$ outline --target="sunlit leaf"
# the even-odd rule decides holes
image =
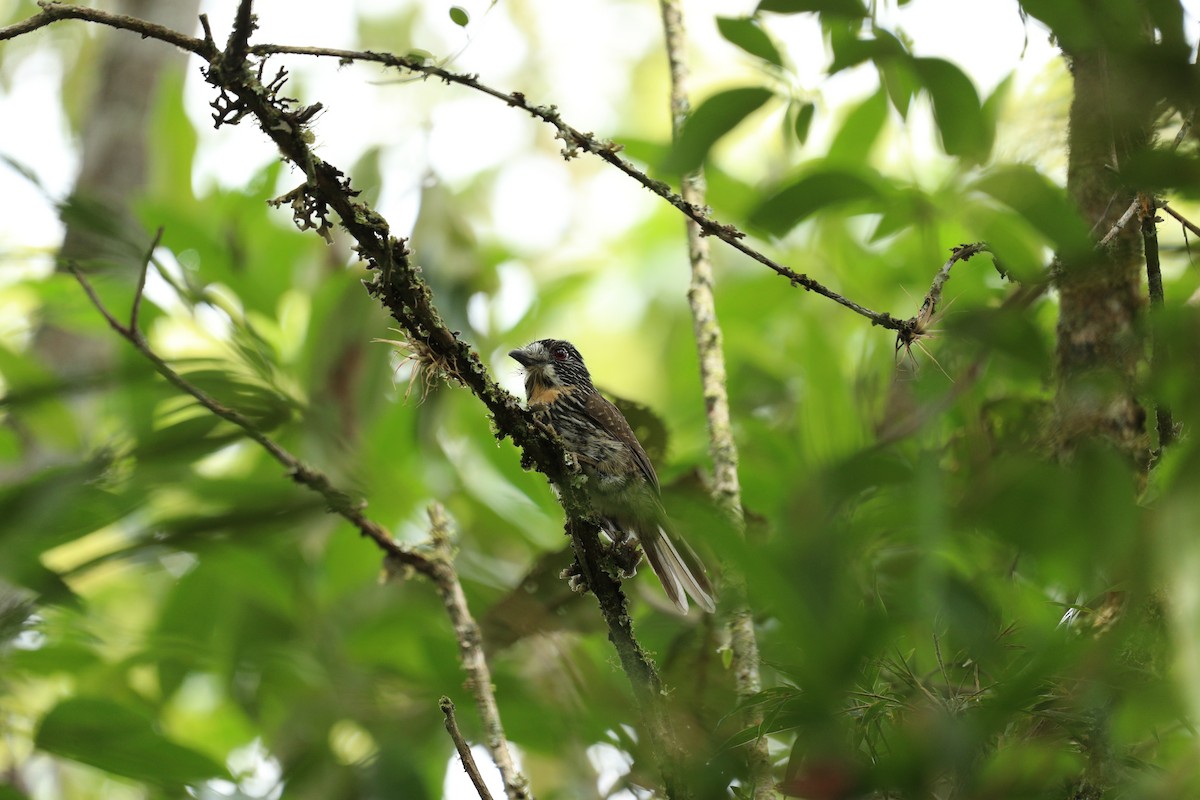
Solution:
[[[875,62],[879,67],[898,61],[902,62],[908,59],[907,49],[897,38],[885,30],[877,28],[874,38],[860,38],[852,27],[835,27],[830,34],[830,43],[835,55],[828,69],[829,73],[833,74],[870,60]]]
[[[907,118],[908,111],[913,98],[922,86],[912,70],[911,59],[903,58],[877,60],[882,83],[887,92],[892,104],[903,118]]]
[[[873,147],[878,140],[887,117],[887,99],[884,91],[877,91],[849,111],[833,139],[826,156],[826,161],[850,164],[860,164],[866,161]]]
[[[687,173],[700,166],[714,144],[772,97],[772,91],[759,87],[747,87],[723,91],[708,98],[694,111],[684,124],[679,138],[668,160],[667,170],[679,173]]]
[[[818,13],[833,16],[860,18],[866,16],[867,11],[860,0],[761,0],[758,7],[758,11],[768,11],[787,14],[798,13]]]
[[[913,70],[931,98],[936,122],[941,133],[943,147],[947,154],[968,158],[974,161],[986,161],[992,138],[975,86],[960,68],[947,61],[929,58],[916,58],[911,61]]]
[[[778,49],[768,33],[763,29],[758,20],[752,17],[739,18],[727,17],[717,17],[718,30],[725,39],[748,53],[776,66],[783,66],[782,58]]]

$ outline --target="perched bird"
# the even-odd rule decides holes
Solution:
[[[586,477],[586,495],[600,523],[616,542],[631,536],[641,543],[644,554],[672,602],[682,612],[688,612],[688,595],[707,612],[715,611],[712,586],[696,553],[674,531],[661,501],[658,477],[646,453],[622,413],[596,390],[579,351],[566,340],[542,339],[508,353],[524,368],[527,401],[531,410],[542,410]]]

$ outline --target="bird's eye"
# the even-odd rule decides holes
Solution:
[[[569,356],[567,349],[561,346],[557,346],[551,350],[551,354],[554,359],[561,362],[567,360]]]

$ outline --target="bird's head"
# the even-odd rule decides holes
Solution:
[[[569,342],[563,340],[542,339],[512,351],[508,354],[524,368],[527,398],[533,399],[545,390],[560,390],[572,387],[593,389],[589,372],[578,350]]]

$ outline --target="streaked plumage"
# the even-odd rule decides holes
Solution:
[[[691,548],[675,533],[661,502],[659,482],[650,460],[621,412],[596,390],[581,356],[574,346],[563,340],[543,339],[508,353],[524,367],[526,395],[530,407],[545,407],[550,422],[587,477],[587,496],[603,527],[618,541],[630,535],[640,542],[647,559],[673,603],[683,612],[688,611],[688,596],[709,613],[715,610],[712,589],[701,563]]]

